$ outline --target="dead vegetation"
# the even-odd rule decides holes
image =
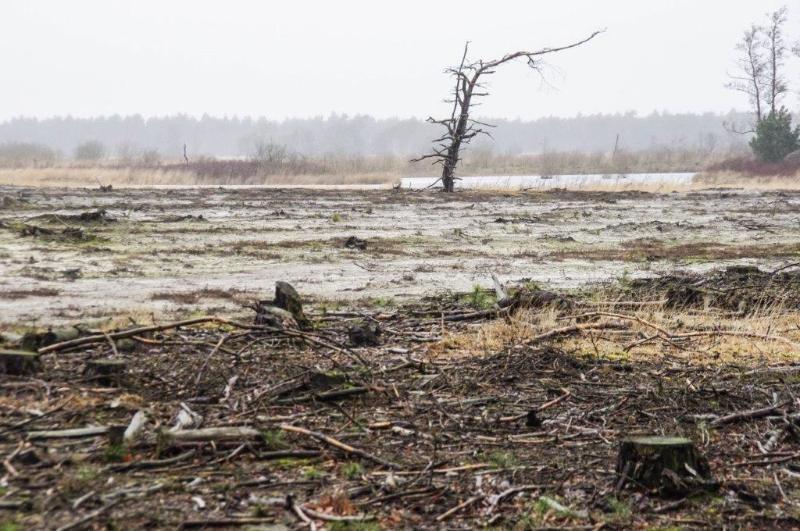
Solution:
[[[509,298],[475,309],[489,293],[423,300],[398,308],[306,312],[311,325],[304,330],[293,324],[297,308],[283,301],[288,315],[267,325],[212,317],[114,330],[84,330],[75,338],[40,347],[41,366],[34,375],[5,376],[0,407],[5,411],[0,433],[5,472],[1,504],[6,522],[27,528],[106,526],[190,528],[278,525],[341,529],[493,527],[515,529],[552,528],[708,527],[720,524],[746,528],[793,528],[799,525],[800,437],[796,351],[799,340],[796,265],[779,270],[734,269],[614,285],[598,290],[559,295],[522,286],[499,287]],[[620,443],[634,435],[685,437],[694,444],[709,479],[694,481],[692,475],[644,488],[645,476],[619,470],[617,459]],[[353,347],[353,328],[370,322],[382,331],[370,342]],[[107,359],[122,370],[109,379],[95,363]]]

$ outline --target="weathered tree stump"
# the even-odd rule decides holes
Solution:
[[[696,449],[691,440],[679,437],[648,436],[626,439],[621,442],[616,469],[619,479],[617,486],[618,490],[630,483],[668,495],[682,495],[694,490],[711,488],[717,485],[712,479],[707,460]]]
[[[112,359],[87,360],[84,372],[84,377],[100,385],[109,386],[118,386],[123,383],[126,371],[127,364],[124,360]]]
[[[288,311],[292,314],[300,327],[305,328],[309,327],[310,323],[303,311],[301,298],[295,289],[288,282],[278,281],[276,283],[274,305]]]
[[[0,350],[0,367],[4,374],[16,376],[28,375],[33,374],[39,371],[41,367],[40,357],[38,353],[34,352],[13,350]]]

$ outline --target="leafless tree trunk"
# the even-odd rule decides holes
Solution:
[[[741,53],[737,63],[737,72],[728,76],[732,79],[725,87],[746,94],[751,103],[756,125],[770,113],[776,113],[780,106],[781,99],[788,91],[788,86],[783,75],[783,70],[787,48],[784,36],[784,26],[787,20],[787,9],[784,7],[768,15],[768,24],[764,26],[751,25],[735,48]],[[742,131],[732,128],[734,132],[745,133],[753,132],[754,128]]]
[[[760,28],[753,24],[744,34],[736,48],[742,55],[737,61],[738,73],[728,75],[732,79],[726,86],[731,89],[746,94],[750,101],[757,121],[761,121],[763,114],[764,93],[768,90],[765,84],[765,75],[767,68],[766,60],[763,55]]]
[[[542,64],[541,57],[545,55],[577,47],[595,38],[602,31],[596,31],[583,40],[564,46],[553,48],[545,48],[534,51],[519,51],[507,54],[497,60],[471,62],[467,60],[469,41],[465,46],[460,65],[456,68],[449,68],[444,72],[451,75],[455,81],[452,100],[448,100],[453,106],[450,117],[443,119],[428,118],[429,122],[443,126],[446,132],[440,137],[433,141],[435,145],[433,152],[413,160],[417,162],[427,159],[433,159],[435,164],[442,164],[441,182],[445,192],[454,192],[455,171],[459,161],[461,149],[475,137],[481,134],[490,135],[487,129],[494,126],[470,118],[471,105],[475,105],[474,98],[488,96],[480,82],[482,76],[494,74],[500,65],[522,58],[526,59],[529,67],[541,73]]]
[[[765,34],[768,60],[768,67],[769,91],[767,95],[767,101],[771,113],[776,113],[779,107],[779,102],[782,96],[788,92],[788,87],[782,72],[787,48],[783,34],[783,27],[787,20],[787,9],[785,6],[769,15],[769,24],[763,30]]]

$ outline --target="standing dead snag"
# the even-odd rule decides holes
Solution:
[[[488,61],[479,60],[471,63],[467,59],[469,42],[466,43],[460,65],[456,68],[447,68],[444,73],[450,74],[455,80],[452,100],[446,100],[454,105],[448,118],[438,120],[429,116],[428,122],[443,126],[446,131],[442,136],[432,142],[436,145],[431,153],[413,160],[417,162],[427,159],[434,159],[434,164],[442,164],[441,181],[445,192],[454,192],[455,170],[459,161],[461,148],[469,143],[475,137],[481,134],[490,135],[487,129],[494,126],[470,118],[470,109],[477,97],[487,96],[488,92],[475,90],[484,88],[480,81],[482,76],[494,74],[497,67],[520,58],[526,59],[529,67],[540,73],[542,65],[541,56],[577,47],[595,38],[602,31],[596,31],[583,40],[564,46],[553,48],[545,48],[534,51],[520,51],[507,54],[499,59]]]

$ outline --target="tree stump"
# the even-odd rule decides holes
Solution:
[[[363,346],[367,345],[372,346],[377,346],[381,344],[380,337],[382,332],[378,323],[366,320],[356,325],[354,325],[348,328],[348,335],[350,342],[353,346]]]
[[[77,327],[69,327],[61,329],[49,329],[45,332],[28,332],[22,338],[22,348],[26,350],[35,351],[41,348],[60,342],[76,339],[82,335],[82,330]]]
[[[11,350],[0,350],[0,367],[6,375],[20,376],[33,374],[39,371],[41,367],[41,363],[39,354],[35,352]]]
[[[303,311],[301,298],[295,289],[288,282],[276,281],[274,305],[288,311],[293,315],[298,324],[302,328],[308,328],[310,323]]]
[[[672,495],[682,495],[698,489],[709,488],[715,486],[707,461],[696,449],[691,440],[679,437],[648,436],[626,439],[621,442],[616,469],[619,479],[616,488],[620,489],[630,482],[646,488],[656,490],[663,494]]]
[[[101,385],[108,386],[120,386],[123,382],[127,366],[127,362],[123,360],[112,359],[87,360],[84,372],[84,376],[88,379]]]

